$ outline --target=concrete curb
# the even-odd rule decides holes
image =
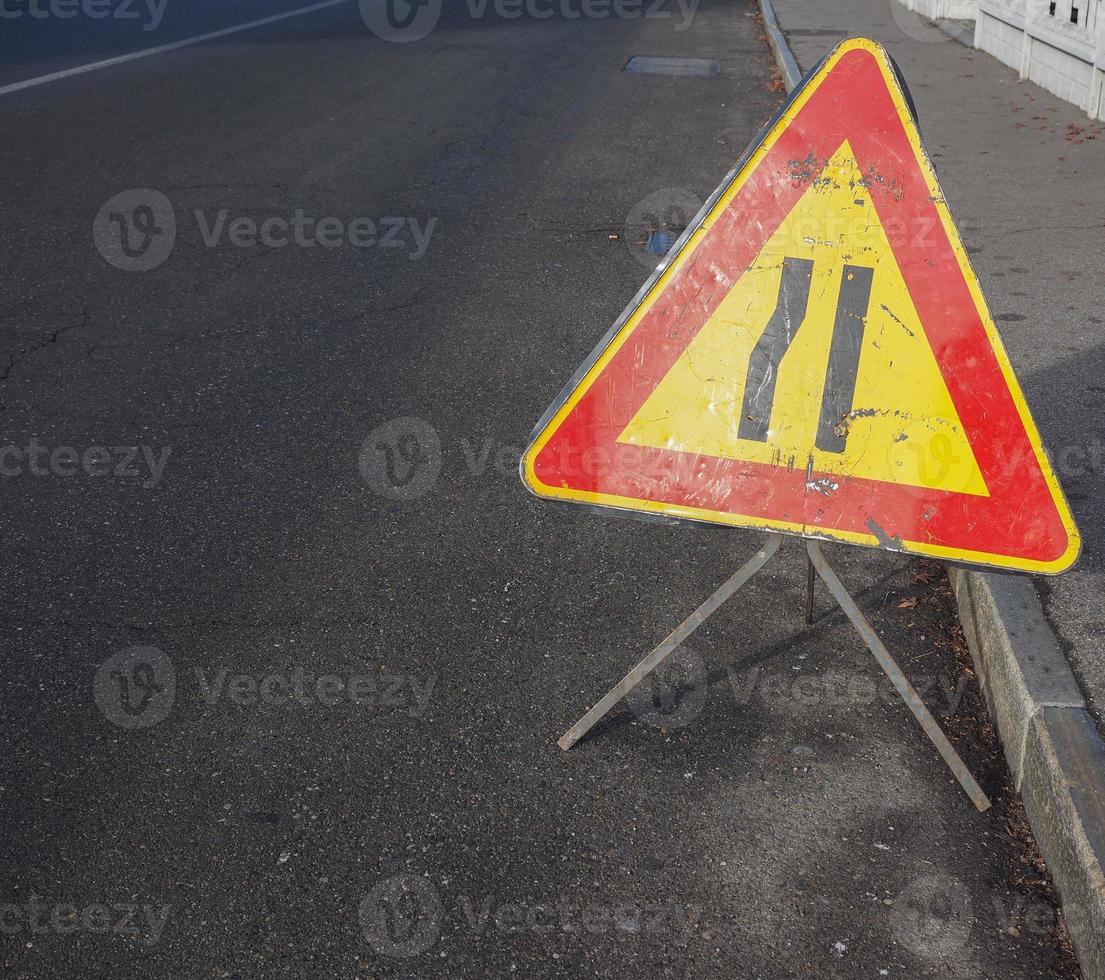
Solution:
[[[1038,845],[1062,899],[1064,915],[1085,976],[1090,980],[1105,979],[1105,748],[1073,674],[1047,620],[1034,585],[1025,577],[948,569],[965,634],[987,703]]]
[[[1035,837],[1061,897],[1064,915],[1086,980],[1105,980],[1105,746],[1087,709],[1080,688],[1046,618],[1037,591],[1029,578],[948,568],[960,617],[982,688]],[[783,33],[770,0],[759,0],[767,34],[789,93],[803,75]]]
[[[788,93],[794,89],[802,78],[802,73],[794,56],[783,34],[773,7],[771,0],[759,0],[759,4],[769,42],[774,54]]]

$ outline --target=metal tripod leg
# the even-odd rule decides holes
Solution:
[[[771,534],[764,546],[705,602],[700,606],[659,645],[638,664],[608,693],[563,735],[557,743],[561,749],[568,750],[575,744],[623,698],[657,667],[725,602],[730,598],[759,570],[765,565],[780,547],[782,535]]]
[[[856,604],[828,563],[815,540],[807,540],[806,545],[809,557],[817,572],[876,658],[879,664],[926,733],[978,810],[985,811],[991,806],[990,801],[975,780],[958,754],[875,632],[867,622]]]
[[[814,590],[815,584],[815,570],[812,559],[808,558],[807,567],[807,587],[804,622],[808,626],[813,625]]]

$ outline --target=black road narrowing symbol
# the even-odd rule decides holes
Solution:
[[[738,434],[739,438],[762,442],[767,440],[780,364],[805,320],[814,264],[812,260],[784,257],[776,306],[750,356]],[[824,452],[844,453],[849,428],[843,424],[852,408],[874,269],[846,264],[842,270],[815,445]]]

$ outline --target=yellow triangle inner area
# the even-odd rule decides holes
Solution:
[[[621,442],[923,487],[987,496],[987,489],[893,254],[889,237],[908,248],[907,236],[922,230],[882,227],[849,144],[845,141],[620,435]]]

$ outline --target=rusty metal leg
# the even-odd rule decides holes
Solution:
[[[813,625],[814,592],[815,582],[815,571],[812,559],[808,558],[807,577],[807,589],[805,609],[805,625]]]
[[[782,535],[771,534],[765,544],[754,556],[637,665],[607,694],[578,721],[557,743],[561,749],[568,750],[577,742],[621,700],[657,667],[711,615],[769,561],[781,545]]]
[[[816,541],[806,540],[806,546],[811,562],[890,680],[976,807],[981,813],[991,806],[990,801],[975,780],[958,754],[875,632],[867,622],[856,604],[826,560]]]

